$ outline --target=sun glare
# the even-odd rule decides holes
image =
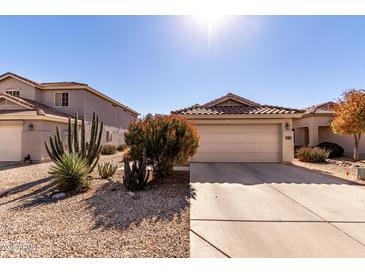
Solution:
[[[202,31],[207,33],[208,43],[210,43],[213,37],[219,30],[223,28],[227,20],[227,16],[220,14],[206,13],[204,14],[194,15],[193,18],[194,23],[196,28],[200,29]]]

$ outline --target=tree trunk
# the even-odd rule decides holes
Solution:
[[[360,157],[359,156],[359,143],[361,135],[359,134],[355,135],[354,136],[354,159],[355,161],[359,161]]]

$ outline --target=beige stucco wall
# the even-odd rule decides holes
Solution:
[[[25,108],[21,106],[10,101],[3,98],[0,98],[0,110],[21,110],[25,109]]]
[[[55,136],[56,132],[56,126],[58,125],[62,134],[67,131],[67,124],[47,121],[24,121],[23,127],[22,148],[22,152],[23,158],[30,154],[32,161],[41,162],[49,160],[49,157],[45,148],[44,142],[49,139],[49,136]],[[29,130],[29,126],[31,123],[33,126],[33,130]]]
[[[330,122],[333,116],[331,115],[313,115],[305,117],[298,119],[294,119],[293,124],[294,129],[295,127],[295,145],[299,145],[302,146],[306,145],[310,145],[306,139],[314,138],[314,145],[324,142],[332,142],[337,144],[343,147],[346,154],[352,154],[353,152],[354,141],[352,136],[341,136],[334,134],[330,126]],[[365,155],[365,137],[360,142],[360,153]]]
[[[74,116],[75,112],[79,112],[79,115],[83,115],[84,111],[84,107],[85,91],[83,90],[43,90],[41,91],[40,102],[42,103],[72,116]],[[55,106],[55,94],[59,92],[68,92],[69,94],[69,106]]]
[[[36,96],[36,91],[35,87],[32,86],[16,79],[9,77],[0,81],[0,92],[12,89],[19,90],[20,92],[20,96],[28,99],[35,100]]]
[[[294,159],[294,144],[292,126],[292,119],[290,118],[277,119],[273,118],[261,119],[203,119],[193,119],[189,118],[196,124],[199,131],[199,125],[215,125],[216,128],[219,129],[219,125],[235,125],[239,126],[252,125],[263,125],[261,126],[276,124],[280,126],[279,137],[278,142],[280,143],[281,153],[279,161],[284,162],[288,162]],[[259,159],[257,161],[265,162],[265,159]],[[288,122],[289,127],[285,126]],[[223,126],[222,131],[224,134]],[[232,159],[234,158],[232,155]]]
[[[111,143],[117,145],[125,143],[123,134],[127,131],[129,123],[136,120],[135,115],[131,113],[126,109],[120,106],[117,106],[105,99],[85,89],[44,90],[40,90],[25,82],[10,77],[0,81],[0,91],[12,89],[20,90],[20,96],[29,99],[42,103],[65,113],[73,116],[76,111],[79,113],[79,117],[85,116],[87,129],[86,131],[88,139],[91,126],[90,122],[94,111],[99,115],[100,119],[104,121],[104,127],[102,139],[103,144],[107,142],[106,137],[106,132],[109,131],[112,137]],[[62,131],[67,131],[67,124],[40,120],[37,121],[25,119],[26,120],[12,121],[8,121],[12,123],[23,123],[22,144],[22,152],[23,158],[29,154],[33,161],[37,162],[41,161],[45,161],[49,159],[44,145],[44,141],[48,140],[49,136],[54,136],[56,132],[56,125],[60,126]],[[69,92],[70,105],[66,107],[55,107],[54,102],[55,92]],[[9,107],[9,104],[3,104],[0,100],[0,109],[22,109],[15,105]],[[37,115],[34,111],[32,112],[25,112],[21,115]],[[33,130],[29,130],[29,124],[33,124]],[[7,117],[11,114],[2,114],[3,118]]]
[[[346,154],[351,154],[353,153],[354,145],[354,138],[351,136],[340,136],[333,133],[331,128],[332,127],[329,126],[325,127],[319,127],[319,143],[324,142],[332,142],[338,144],[344,148]],[[361,154],[365,155],[365,137],[363,137],[360,141],[360,147],[359,145],[360,153]]]
[[[129,123],[136,120],[129,111],[119,106],[117,106],[108,101],[93,94],[89,92],[85,94],[84,101],[84,114],[86,120],[91,120],[94,111],[96,111],[99,116],[104,122],[106,126],[121,128],[128,128]]]

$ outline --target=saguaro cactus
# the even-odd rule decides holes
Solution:
[[[89,142],[86,142],[85,133],[85,121],[83,116],[81,123],[81,136],[79,136],[78,121],[78,114],[76,111],[74,121],[72,126],[72,120],[69,116],[68,125],[68,153],[74,153],[80,157],[85,158],[90,168],[90,172],[93,170],[99,160],[102,149],[101,140],[103,128],[103,121],[99,121],[99,117],[94,112],[92,121],[90,137]],[[49,138],[49,145],[45,141],[45,145],[47,152],[52,160],[55,161],[59,160],[62,155],[66,153],[66,150],[60,132],[58,125],[56,128],[56,136],[52,137],[51,135]]]

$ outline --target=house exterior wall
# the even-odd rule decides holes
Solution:
[[[50,159],[46,150],[44,142],[49,140],[49,136],[56,136],[56,126],[59,125],[61,134],[65,137],[65,132],[67,132],[67,124],[47,121],[37,121],[27,120],[29,121],[24,121],[23,125],[22,148],[22,152],[23,158],[30,154],[32,162],[42,162],[50,160]],[[33,130],[28,129],[30,124],[34,125],[33,126]]]
[[[295,145],[302,146],[309,146],[316,145],[323,142],[332,142],[337,144],[344,148],[346,154],[353,154],[354,145],[353,136],[342,136],[334,134],[331,128],[330,123],[333,117],[333,116],[329,114],[327,115],[313,115],[297,119],[294,119],[293,124],[295,131]],[[365,137],[360,142],[360,154],[365,156]],[[313,139],[312,143],[307,139]]]
[[[84,111],[84,100],[86,91],[84,90],[42,90],[41,93],[39,102],[49,106],[67,114],[74,116],[75,112],[78,112],[80,116],[83,115]],[[68,92],[69,94],[69,106],[55,106],[55,94],[59,92]]]
[[[353,154],[354,146],[354,140],[353,136],[342,136],[334,134],[330,126],[325,126],[327,127],[319,127],[319,143],[326,142],[332,142],[337,144],[344,148],[346,154],[352,155]],[[360,154],[365,155],[365,138],[364,136],[361,140],[360,138],[360,143],[359,148]]]
[[[9,77],[0,81],[0,92],[8,90],[19,90],[20,92],[20,96],[24,98],[32,100],[36,100],[36,88],[30,85],[16,79]]]
[[[104,121],[104,128],[102,136],[102,144],[109,142],[117,145],[125,143],[123,134],[127,131],[129,123],[137,119],[136,115],[123,107],[115,105],[111,102],[92,92],[87,89],[77,88],[79,89],[39,89],[29,84],[14,78],[10,77],[0,80],[0,91],[13,90],[20,90],[20,97],[32,100],[49,106],[74,117],[75,112],[78,112],[80,118],[84,115],[86,123],[86,138],[89,139],[90,135],[92,115],[94,111],[98,114],[100,119]],[[64,138],[67,137],[67,123],[47,121],[38,116],[39,120],[33,120],[32,115],[37,115],[36,111],[30,111],[26,110],[20,114],[26,117],[20,119],[13,117],[11,113],[1,114],[2,118],[1,123],[15,123],[23,127],[21,144],[22,150],[22,159],[28,155],[30,155],[33,162],[42,162],[50,159],[45,148],[44,142],[56,134],[56,126],[58,125]],[[55,92],[69,92],[69,106],[65,107],[55,107]],[[0,109],[5,110],[21,110],[24,108],[16,104],[12,104],[10,101],[0,100]],[[113,140],[106,140],[107,130]]]
[[[98,114],[101,120],[103,120],[104,124],[103,141],[106,142],[106,131],[109,131],[112,135],[112,140],[113,141],[109,142],[117,145],[125,143],[124,138],[124,133],[127,131],[129,123],[134,122],[136,119],[129,111],[119,106],[117,106],[110,102],[91,93],[85,93],[84,102],[84,110],[85,120],[91,121],[94,110]]]
[[[4,99],[0,99],[0,110],[21,110],[25,109],[25,108],[8,100]]]

